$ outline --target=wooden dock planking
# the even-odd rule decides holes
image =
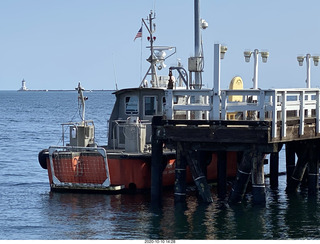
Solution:
[[[174,141],[205,142],[228,143],[283,143],[293,141],[315,139],[320,139],[320,134],[316,132],[316,125],[315,118],[310,118],[305,121],[303,136],[299,132],[300,128],[299,119],[288,120],[286,128],[286,137],[281,136],[282,128],[281,121],[278,121],[277,126],[277,136],[273,138],[272,135],[272,127],[270,121],[215,121],[193,120],[162,120],[161,129],[162,130],[161,134],[165,135],[164,139],[168,138]]]

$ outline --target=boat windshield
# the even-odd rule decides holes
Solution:
[[[134,115],[138,114],[138,97],[136,96],[127,96],[125,99],[125,108],[126,108],[125,110],[126,114],[130,115]]]
[[[157,109],[156,101],[156,97],[154,96],[147,96],[145,97],[144,98],[144,108],[145,112],[144,110],[146,116],[149,116],[156,115],[156,107]]]

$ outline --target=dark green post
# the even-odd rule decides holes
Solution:
[[[162,195],[162,181],[163,165],[162,167],[163,159],[163,142],[157,133],[158,129],[158,125],[160,127],[162,118],[158,116],[154,116],[152,120],[152,147],[151,168],[151,202],[154,204],[160,204]]]
[[[270,154],[270,187],[273,189],[277,189],[278,187],[279,166],[279,152],[274,152]]]
[[[238,168],[236,179],[229,197],[229,202],[232,203],[236,203],[241,202],[243,198],[250,178],[252,166],[252,150],[247,150],[243,152],[242,160]]]

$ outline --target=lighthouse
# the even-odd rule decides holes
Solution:
[[[26,86],[26,82],[23,78],[22,83],[22,85],[20,89],[18,90],[23,91],[27,91],[28,90]]]

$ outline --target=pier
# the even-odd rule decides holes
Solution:
[[[252,204],[264,204],[266,200],[265,193],[264,164],[266,155],[270,154],[270,188],[278,188],[279,160],[279,152],[284,146],[286,150],[286,158],[287,192],[296,192],[303,178],[307,179],[308,193],[313,196],[319,192],[319,163],[320,129],[319,125],[320,113],[320,89],[314,88],[280,89],[258,89],[220,90],[220,57],[215,58],[215,72],[214,89],[193,89],[181,91],[173,89],[167,89],[165,97],[166,101],[165,112],[163,116],[155,117],[152,122],[152,184],[151,195],[153,201],[158,201],[161,197],[162,151],[163,145],[176,151],[176,161],[175,200],[180,201],[185,198],[186,190],[185,173],[187,165],[189,167],[201,198],[205,202],[212,202],[212,198],[206,178],[206,163],[209,156],[213,153],[217,154],[218,190],[219,197],[227,196],[226,156],[228,152],[237,152],[237,175],[228,199],[231,204],[241,202],[246,191],[250,180],[252,185]],[[215,44],[215,56],[221,49],[221,45]],[[178,100],[184,100],[185,104],[177,103]]]

